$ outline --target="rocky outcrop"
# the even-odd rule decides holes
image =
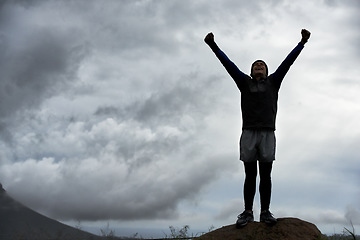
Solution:
[[[313,224],[296,218],[279,218],[277,224],[273,226],[269,226],[264,223],[256,222],[249,223],[248,225],[243,228],[239,229],[236,228],[235,224],[233,225],[225,226],[221,228],[200,236],[197,240],[318,240],[327,239],[321,233],[317,227]]]

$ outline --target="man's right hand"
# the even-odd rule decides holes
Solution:
[[[204,40],[204,41],[209,45],[215,42],[214,39],[214,34],[211,32],[207,34]]]

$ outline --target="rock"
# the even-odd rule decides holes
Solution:
[[[317,227],[313,224],[296,218],[279,218],[277,224],[273,226],[269,226],[264,223],[256,222],[249,223],[248,225],[243,228],[239,229],[236,228],[235,224],[233,225],[225,226],[221,228],[205,234],[195,239],[198,240],[318,240],[327,239],[321,233]]]

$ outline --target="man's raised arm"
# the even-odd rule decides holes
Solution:
[[[247,77],[248,76],[241,71],[240,71],[236,65],[228,58],[224,52],[220,50],[220,49],[215,42],[214,38],[214,34],[211,32],[206,35],[206,36],[204,40],[209,46],[215,54],[225,68],[229,74],[233,79],[239,88],[241,83],[243,79]]]
[[[307,30],[302,28],[301,32],[301,36],[302,36],[301,40],[298,44],[289,54],[272,75],[275,83],[278,88],[279,88],[282,81],[288,71],[304,47],[304,45],[308,40],[310,38],[310,34],[312,34]]]

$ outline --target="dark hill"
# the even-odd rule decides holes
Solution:
[[[66,240],[99,240],[104,238],[80,230],[66,225],[42,215],[21,204],[9,196],[0,183],[0,240],[40,240],[44,239],[51,240],[49,239]]]

